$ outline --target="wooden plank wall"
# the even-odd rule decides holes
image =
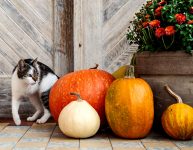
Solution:
[[[73,0],[55,0],[54,3],[54,44],[53,48],[54,54],[54,69],[58,76],[59,75],[60,76],[66,73],[71,72],[73,71],[74,67],[74,62],[73,64],[74,59],[73,42],[73,11],[74,13],[73,6]]]
[[[121,65],[130,63],[131,58],[133,53],[137,50],[137,45],[129,46],[128,42],[126,38],[127,29],[131,20],[132,20],[134,15],[140,8],[146,0],[139,0],[135,1],[131,0],[99,0],[95,1],[89,0],[75,0],[74,8],[75,12],[74,21],[75,19],[74,26],[74,32],[75,30],[74,39],[74,58],[75,70],[92,67],[96,63],[100,64],[100,68],[104,69],[110,72],[112,72],[117,69]]]
[[[119,66],[130,63],[131,57],[132,59],[132,55],[136,50],[137,46],[134,45],[130,47],[126,38],[127,29],[131,20],[132,20],[134,15],[140,8],[145,1],[146,0],[139,0],[135,1],[131,0],[118,0],[120,1],[114,0],[103,0],[103,26],[102,33],[103,37],[102,41],[104,41],[103,46],[103,50],[104,52],[102,57],[103,59],[104,68],[108,70],[110,72],[112,72],[118,68]]]
[[[42,0],[39,3],[38,0],[1,0],[0,3],[0,36],[0,52],[0,56],[7,60],[2,64],[7,65],[10,67],[2,68],[1,69],[2,74],[10,75],[13,68],[16,64],[20,58],[34,58],[38,57],[40,61],[45,62],[51,67],[53,66],[51,58],[51,54],[53,42],[53,27],[52,0]]]
[[[38,57],[38,59],[46,64],[53,69],[53,6],[54,0],[0,0],[0,117],[11,117],[11,77],[12,71],[14,67],[21,58],[34,58]],[[22,116],[28,114],[32,111],[32,107],[27,107],[31,105],[25,100],[20,110]]]

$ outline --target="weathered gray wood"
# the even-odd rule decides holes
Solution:
[[[146,52],[139,53],[135,56],[137,57],[136,62],[138,64],[136,67],[136,72],[140,74],[147,74],[152,75],[150,74],[157,75],[185,75],[190,74],[188,75],[193,75],[193,57],[189,54],[188,54],[183,51],[178,51],[174,52],[154,52],[156,53]]]
[[[74,7],[75,12],[74,13],[74,50],[75,54],[74,58],[75,62],[75,70],[92,67],[94,63],[98,63],[102,69],[106,69],[111,72],[118,68],[121,64],[122,65],[130,63],[130,60],[133,53],[133,47],[127,44],[126,37],[127,29],[131,20],[133,20],[133,17],[137,10],[139,10],[145,1],[146,0],[132,1],[128,1],[122,0],[124,1],[108,0],[101,0],[92,2],[88,0],[83,1],[75,0]]]
[[[7,73],[9,74],[11,73],[15,65],[18,61],[19,60],[19,56],[15,54],[5,42],[1,39],[0,40],[0,46],[1,44],[0,51],[0,55],[2,59],[0,60],[1,62],[1,67],[2,65],[1,69],[4,70],[2,71]]]
[[[50,43],[54,42],[52,40],[53,35],[52,37],[52,27],[51,25],[53,24],[48,24],[47,22],[47,24],[41,20],[39,16],[37,15],[36,14],[33,10],[29,5],[29,1],[27,2],[26,2],[23,0],[9,0],[15,7],[17,10],[18,11],[19,11],[21,15],[25,17],[29,22],[30,23],[40,31],[40,32],[43,36],[43,37],[49,41],[49,43]]]
[[[23,46],[28,54],[28,57],[36,58],[38,55],[38,59],[43,62],[46,62],[48,66],[52,67],[52,60],[50,59],[51,55],[50,53],[44,53],[44,51],[28,36],[18,25],[14,23],[14,21],[10,19],[2,9],[0,6],[0,24],[6,28],[9,32],[9,34],[13,35],[13,37],[19,41]],[[26,57],[24,52],[23,58]],[[17,48],[17,47],[18,46],[14,47]],[[11,38],[10,40],[12,41]],[[8,44],[10,43],[9,41]],[[12,43],[11,45],[13,46]]]
[[[128,52],[128,47],[129,45],[127,40],[126,37],[124,37],[121,39],[122,40],[118,42],[113,49],[113,50],[110,51],[104,58],[104,64],[107,69],[111,63],[121,55],[127,52]]]
[[[11,94],[10,77],[4,77],[0,76],[0,117],[5,115],[5,117],[9,117],[8,116],[10,117],[10,106]]]
[[[17,54],[18,56],[13,58],[15,58],[15,59],[19,56],[21,58],[26,58],[32,55],[28,53],[25,48],[11,33],[0,23],[0,36],[3,41],[9,46],[8,49],[9,50],[11,48],[13,52],[13,54]],[[7,55],[12,55],[12,52],[11,51],[7,51],[7,47],[5,50],[1,44],[2,49],[1,47],[0,50],[1,48],[3,52],[4,50],[6,54],[7,52]],[[18,60],[14,60],[17,61],[18,61]]]
[[[40,17],[46,24],[51,25],[52,22],[53,24],[53,4],[55,0],[23,0],[27,3],[28,3],[31,8],[32,6],[32,8]]]
[[[60,76],[66,73],[73,71],[73,65],[74,67],[73,58],[73,27],[72,29],[73,23],[73,1],[69,0],[55,0],[54,7],[55,7],[54,16],[54,68],[56,73]]]
[[[109,1],[103,0],[103,5],[104,9],[103,16],[103,21],[105,22],[109,20],[115,13],[120,10],[122,6],[128,2],[128,0],[120,0],[122,1],[114,0],[107,0]]]
[[[134,17],[135,12],[139,10],[144,2],[145,2],[145,0],[141,0],[135,1],[129,0],[109,21],[104,24],[103,29],[103,40],[104,42],[103,49],[108,52],[109,51],[125,36],[126,36],[128,26],[130,21],[133,20],[133,15]]]
[[[44,39],[37,29],[32,26],[16,9],[9,1],[5,0],[1,0],[0,2],[0,6],[12,20],[14,20],[15,23],[22,28],[22,30],[28,34],[44,51],[46,53],[50,52],[52,50],[51,45],[46,39]]]
[[[74,17],[74,21],[75,19],[74,26],[74,61],[75,70],[79,69],[88,68],[92,67],[96,63],[100,65],[101,67],[103,66],[101,58],[102,52],[103,52],[102,47],[102,34],[101,36],[102,28],[102,10],[101,12],[102,4],[102,0],[93,1],[91,0],[86,0],[82,1],[78,0],[74,0],[74,12],[75,10]]]

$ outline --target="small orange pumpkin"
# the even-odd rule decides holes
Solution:
[[[168,135],[175,139],[182,140],[186,140],[191,139],[191,138],[193,135],[193,108],[190,106],[186,104],[184,104],[180,96],[179,96],[170,89],[169,86],[165,85],[166,89],[171,95],[177,99],[178,102],[179,103],[170,105],[164,112],[161,119],[163,128]]]
[[[153,97],[152,91],[150,87],[143,79],[137,78],[134,77],[134,67],[130,65],[128,71],[128,75],[123,78],[118,79],[113,82],[108,90],[106,97],[105,104],[105,108],[107,120],[111,128],[115,134],[121,137],[128,138],[142,138],[146,136],[150,130],[152,126],[154,116]]]

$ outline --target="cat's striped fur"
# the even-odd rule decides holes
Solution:
[[[21,101],[24,97],[29,98],[30,102],[32,103],[36,110],[36,112],[31,116],[27,118],[27,121],[33,121],[38,120],[35,122],[40,123],[44,123],[48,120],[50,116],[49,107],[49,93],[51,88],[58,79],[58,77],[49,67],[42,63],[37,61],[37,59],[34,60],[30,59],[21,59],[16,66],[13,71],[12,78],[12,111],[13,119],[16,125],[20,125],[21,121],[18,112],[19,106]]]

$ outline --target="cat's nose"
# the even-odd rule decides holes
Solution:
[[[37,77],[32,77],[32,79],[36,82],[37,81]]]

